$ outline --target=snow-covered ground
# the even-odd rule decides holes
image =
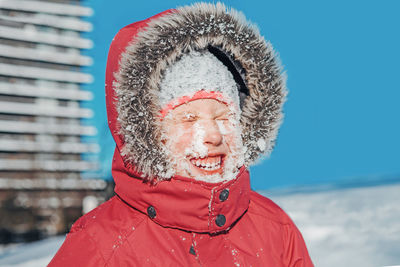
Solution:
[[[262,192],[288,212],[299,228],[305,239],[311,256],[316,267],[355,267],[400,266],[400,184],[318,191],[306,191],[302,193],[289,193],[280,191]],[[34,243],[10,247],[0,251],[0,266],[21,267],[27,267],[46,266],[61,244],[65,237],[56,237]]]
[[[400,184],[369,187],[340,189],[310,193],[280,194],[271,193],[269,197],[287,211],[302,233],[315,266],[330,267],[355,267],[400,266]]]
[[[0,251],[0,266],[21,267],[41,267],[45,266],[49,263],[53,256],[61,245],[64,240],[64,236],[59,236],[31,243],[18,245],[17,246],[13,245]]]

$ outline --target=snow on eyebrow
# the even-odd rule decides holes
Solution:
[[[197,115],[191,112],[184,112],[183,117],[184,115],[184,118],[188,120],[197,118]]]

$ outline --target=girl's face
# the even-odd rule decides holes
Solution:
[[[162,122],[163,137],[162,141],[165,145],[174,163],[176,174],[182,176],[193,178],[209,182],[216,182],[233,179],[242,163],[242,144],[240,132],[240,126],[236,112],[225,104],[214,99],[199,99],[181,105],[170,111]]]

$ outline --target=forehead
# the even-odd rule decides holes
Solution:
[[[229,112],[230,110],[228,106],[226,104],[214,99],[199,99],[180,105],[170,112],[172,116],[177,115],[189,113],[194,113],[200,115],[204,114],[205,115],[210,114],[214,115],[215,114]]]

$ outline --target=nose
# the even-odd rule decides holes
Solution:
[[[205,135],[204,138],[204,143],[207,144],[215,146],[219,146],[222,142],[223,141],[223,137],[217,124],[214,120],[207,120],[204,124]]]

